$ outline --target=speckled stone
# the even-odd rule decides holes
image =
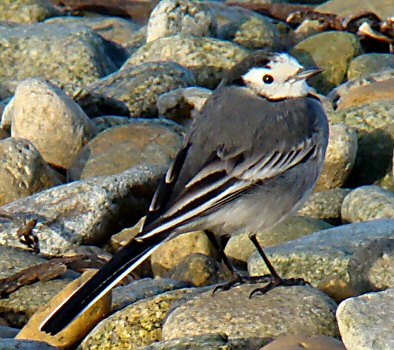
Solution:
[[[374,53],[367,54],[361,55],[355,58],[350,62],[347,74],[347,79],[349,80],[363,78],[370,74],[385,70],[394,69],[394,55],[390,54]]]
[[[22,23],[34,23],[43,21],[47,18],[61,15],[62,12],[57,8],[48,0],[3,0],[0,4],[0,20],[7,21]]]
[[[378,293],[370,293],[358,297],[345,300],[339,306],[336,314],[342,339],[345,345],[347,350],[390,350],[394,348],[393,326],[394,312],[394,289],[388,289]]]
[[[12,202],[1,208],[20,219],[38,219],[38,221],[33,233],[37,235],[42,253],[50,255],[61,254],[80,244],[97,244],[106,240],[114,233],[138,220],[145,212],[159,180],[163,175],[166,169],[155,166],[141,166],[131,168],[120,174],[83,180],[60,186]],[[18,222],[4,220],[0,225],[0,244],[16,247],[25,248],[18,240],[17,231],[21,226]]]
[[[360,249],[368,244],[373,240],[392,238],[394,233],[394,219],[383,219],[340,226],[319,232],[273,247],[269,247],[265,251],[273,265],[279,274],[285,277],[301,277],[315,285],[316,285],[327,276],[336,277],[348,284],[350,283],[349,273],[351,256]],[[248,262],[248,270],[251,275],[263,275],[267,273],[266,268],[261,258],[256,252],[250,258]]]
[[[263,285],[242,285],[225,292],[216,293],[213,297],[211,291],[197,296],[174,309],[168,316],[163,327],[163,339],[168,340],[188,336],[192,336],[213,333],[224,333],[231,339],[243,338],[255,343],[265,344],[268,339],[283,335],[302,332],[307,335],[322,334],[337,336],[338,331],[334,315],[336,308],[335,302],[322,293],[310,287],[298,286],[293,287],[277,288],[262,296],[255,296],[249,299],[249,294],[256,288]]]
[[[350,190],[346,189],[339,188],[321,192],[316,192],[311,194],[307,201],[303,206],[297,213],[299,215],[324,220],[330,223],[337,224],[341,223],[341,209],[344,198],[349,194]]]
[[[126,125],[114,127],[101,133],[84,147],[75,159],[72,165],[68,171],[67,176],[71,181],[99,176],[116,174],[138,165],[157,165],[163,167],[168,167],[171,161],[175,156],[178,150],[182,145],[184,141],[183,135],[156,120],[139,119],[133,121]]]
[[[32,142],[38,150],[46,162],[61,168],[68,168],[71,164],[75,157],[86,143],[96,135],[96,130],[94,125],[88,117],[76,103],[57,86],[41,79],[29,79],[19,84],[15,93],[13,101],[12,124],[11,134],[13,137],[24,138]]]
[[[330,90],[338,85],[345,79],[349,62],[355,57],[361,53],[362,49],[358,38],[354,34],[336,31],[327,32],[316,34],[302,41],[291,50],[291,54],[298,58],[304,66],[317,66],[324,69],[323,73],[311,79],[310,84],[323,94],[328,93]]]
[[[153,117],[157,116],[157,112],[156,103],[159,96],[164,93],[179,88],[195,85],[195,81],[193,73],[188,69],[180,65],[173,62],[146,62],[136,62],[132,64],[126,64],[122,69],[115,73],[88,86],[87,90],[105,95],[109,97],[115,98],[126,103],[132,117]]]
[[[174,61],[192,70],[196,77],[196,82],[198,86],[213,88],[220,82],[223,77],[225,70],[230,68],[248,55],[248,51],[240,46],[224,40],[204,37],[197,37],[181,34],[158,39],[143,46],[134,53],[124,65],[125,68],[146,62],[153,61]]]
[[[147,33],[147,42],[150,42],[160,38],[169,36],[180,33],[198,36],[214,36],[216,33],[216,22],[215,18],[206,6],[202,2],[198,2],[186,0],[163,0],[158,3],[156,7],[152,11],[148,22]]]
[[[0,68],[0,81],[3,88],[8,88],[10,96],[19,82],[28,78],[39,76],[48,79],[65,83],[69,82],[84,85],[96,80],[115,71],[117,67],[107,54],[107,50],[116,50],[109,42],[105,42],[102,37],[86,26],[70,26],[66,28],[62,25],[54,23],[40,23],[35,25],[21,26],[14,28],[0,28],[0,46],[8,48],[0,51],[0,59],[3,63]]]
[[[377,186],[363,186],[351,191],[345,198],[342,205],[341,215],[343,220],[347,222],[354,222],[365,221],[383,218],[394,218],[394,193],[391,191],[385,190]]]
[[[384,177],[391,170],[392,158],[394,143],[394,122],[393,118],[394,112],[394,100],[384,100],[375,102],[368,104],[352,107],[342,110],[327,113],[329,120],[332,124],[343,123],[356,129],[358,138],[358,149],[355,164],[346,184],[346,186],[353,187],[358,187],[363,185],[370,184]]]
[[[0,206],[4,204],[60,184],[62,183],[60,177],[44,160],[41,155],[31,142],[24,139],[8,138],[0,141]]]
[[[326,229],[331,227],[331,225],[323,221],[306,217],[293,216],[273,228],[266,231],[257,233],[257,238],[261,245],[265,247],[277,245],[297,238],[302,237],[321,230]],[[248,237],[248,233],[234,235],[230,238],[225,248],[226,255],[238,263],[245,263],[256,249],[255,247]]]
[[[337,188],[343,186],[349,175],[353,167],[356,157],[358,145],[356,130],[353,128],[343,124],[337,124],[335,125],[330,125],[329,140],[322,171],[314,189],[317,192]]]
[[[179,289],[181,290],[172,291],[147,299],[137,302],[117,312],[97,325],[83,341],[77,349],[84,350],[99,348],[102,350],[117,350],[136,349],[145,345],[149,345],[153,342],[162,340],[162,325],[165,318],[173,303],[195,289]]]

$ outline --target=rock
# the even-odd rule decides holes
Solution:
[[[70,23],[83,25],[90,28],[107,40],[112,41],[126,48],[129,46],[134,44],[134,37],[136,32],[140,29],[138,25],[127,19],[119,17],[81,17],[68,16],[64,17],[57,17],[46,20],[46,23],[59,23],[63,25],[66,25]]]
[[[123,117],[108,115],[110,116],[104,116],[95,118],[92,120],[94,123],[98,132],[99,133],[110,128],[118,126],[126,125],[134,121],[133,120],[132,118]]]
[[[328,113],[329,120],[332,124],[343,123],[356,129],[358,137],[358,149],[355,164],[347,182],[345,186],[354,187],[358,187],[363,185],[370,184],[384,177],[391,169],[393,148],[394,146],[394,123],[393,119],[394,107],[394,100],[385,100],[332,112]]]
[[[337,102],[337,110],[343,110],[352,107],[369,104],[377,101],[386,100],[394,100],[394,79],[387,79],[387,80],[353,88],[341,97]]]
[[[23,139],[8,138],[0,141],[0,206],[7,203],[57,185],[61,184],[61,180],[54,170],[48,166],[38,151],[31,142]]]
[[[335,338],[324,335],[317,335],[307,336],[300,334],[296,334],[294,335],[290,335],[279,337],[269,344],[259,350],[300,350],[304,349],[313,350],[346,350],[342,342]]]
[[[324,72],[315,77],[310,80],[310,84],[323,94],[327,93],[342,82],[346,76],[348,65],[351,60],[362,52],[362,49],[358,38],[354,34],[343,32],[333,31],[316,34],[302,41],[291,50],[291,54],[295,56],[305,66],[317,66],[324,69]]]
[[[117,287],[112,290],[112,312],[120,310],[138,301],[159,295],[169,291],[190,287],[190,284],[185,282],[167,278],[159,278],[155,279],[145,278],[144,279],[136,280],[124,286]]]
[[[326,221],[332,224],[337,224],[341,223],[341,211],[342,203],[345,197],[349,194],[350,190],[338,188],[322,192],[316,192],[311,194],[307,201],[303,206],[297,213],[299,215],[309,217]]]
[[[327,276],[344,281],[346,285],[350,285],[349,271],[350,269],[350,261],[355,253],[367,245],[373,240],[392,238],[394,231],[394,220],[390,219],[383,219],[340,226],[314,233],[304,237],[272,247],[265,249],[267,256],[279,274],[284,277],[301,277],[315,286]],[[249,274],[255,276],[267,274],[265,266],[257,252],[250,257],[248,264]],[[366,292],[359,289],[358,293]]]
[[[9,21],[21,23],[34,23],[43,21],[47,18],[61,15],[61,11],[53,5],[50,1],[46,0],[5,0],[0,3],[0,20],[5,21]]]
[[[16,350],[14,349],[23,350],[59,350],[59,348],[55,347],[44,342],[28,340],[6,339],[1,339],[0,342],[0,350]]]
[[[29,79],[19,84],[13,100],[13,110],[11,135],[14,137],[24,138],[32,142],[47,162],[61,168],[68,168],[71,164],[77,154],[88,141],[95,136],[96,132],[95,126],[79,106],[58,87],[48,82],[38,79]]]
[[[20,330],[16,328],[14,328],[7,326],[0,326],[0,339],[7,338],[13,338],[17,335]],[[0,348],[1,350],[1,346]]]
[[[155,276],[168,277],[171,275],[171,270],[182,262],[188,255],[195,253],[200,253],[209,256],[215,256],[215,249],[204,232],[202,231],[194,231],[189,233],[183,234],[176,237],[165,243],[155,250],[151,256],[152,269]]]
[[[158,182],[162,177],[165,170],[154,166],[141,166],[132,168],[120,174],[80,181],[57,187],[17,200],[1,208],[19,220],[37,219],[37,224],[33,232],[37,235],[40,245],[41,253],[51,255],[61,254],[72,248],[77,244],[97,244],[109,238],[114,233],[138,220],[146,210]],[[25,248],[19,241],[17,231],[20,227],[19,222],[11,221],[0,222],[0,244],[2,245]]]
[[[74,161],[67,174],[68,179],[72,181],[80,179],[84,179],[104,175],[110,175],[119,173],[126,170],[131,167],[144,164],[149,165],[157,165],[163,167],[168,167],[171,161],[181,147],[184,141],[183,136],[156,120],[147,120],[141,119],[133,121],[126,125],[114,127],[101,133],[84,147]]]
[[[222,334],[209,334],[205,335],[191,337],[185,337],[167,341],[155,342],[139,350],[232,350],[233,348],[229,342],[226,336]]]
[[[366,221],[383,218],[394,218],[394,193],[383,189],[377,186],[363,186],[351,191],[344,199],[341,212],[342,218],[345,222],[353,222]]]
[[[124,67],[132,66],[150,61],[174,61],[190,69],[196,75],[196,85],[209,88],[215,88],[224,76],[224,71],[230,68],[249,54],[247,50],[235,44],[222,40],[204,37],[196,37],[188,35],[180,34],[169,37],[161,38],[146,44],[139,49],[129,58]]]
[[[10,137],[9,133],[3,129],[0,129],[0,140],[3,140]]]
[[[112,45],[86,26],[66,26],[59,24],[42,23],[38,24],[13,28],[0,28],[1,45],[8,48],[0,51],[0,58],[2,63],[0,71],[0,84],[9,90],[8,96],[12,94],[18,82],[33,76],[45,78],[64,83],[73,83],[81,85],[85,85],[113,72],[118,68],[107,54],[116,51]]]
[[[179,265],[174,268],[171,277],[175,280],[187,282],[195,286],[206,286],[230,280],[231,276],[230,272],[222,265],[219,264],[213,257],[198,253],[192,253],[185,258]]]
[[[173,90],[167,93],[160,95],[157,101],[157,107],[159,116],[163,116],[168,119],[172,120],[183,125],[190,125],[194,114],[195,113],[200,111],[208,98],[211,95],[212,91],[208,89],[196,87],[187,87],[189,88],[184,88]]]
[[[383,290],[389,288],[394,288],[394,239],[380,239],[372,241],[367,245],[356,252],[350,261],[349,266],[349,274],[351,282],[355,290],[374,291]]]
[[[57,280],[40,281],[33,284],[24,286],[15,291],[6,298],[0,299],[0,311],[3,317],[11,326],[19,328],[25,325],[35,312],[37,312],[40,307],[44,306],[72,280],[69,279],[55,279]]]
[[[159,96],[162,94],[175,89],[195,85],[195,80],[191,71],[173,62],[150,62],[137,65],[137,63],[130,65],[130,62],[117,72],[88,86],[88,90],[93,92],[102,94],[109,97],[115,98],[126,103],[129,109],[131,117],[155,117],[157,113],[156,103]]]
[[[168,340],[189,336],[193,336],[214,333],[225,333],[230,340],[242,338],[249,340],[248,350],[267,343],[272,338],[287,334],[302,333],[306,335],[323,334],[337,337],[338,331],[334,316],[336,305],[332,300],[322,293],[310,287],[299,286],[282,288],[277,288],[262,296],[256,296],[249,298],[250,292],[262,285],[242,285],[223,292],[219,292],[212,296],[211,291],[199,295],[175,308],[168,316],[163,327],[163,339]]]
[[[394,339],[392,330],[392,326],[394,315],[394,289],[389,289],[378,293],[370,293],[354,298],[347,299],[340,304],[337,310],[337,319],[342,339],[345,345],[348,350],[365,350],[369,349],[378,350],[389,350],[394,348]]]
[[[327,13],[337,14],[344,17],[357,13],[361,13],[367,11],[372,12],[376,14],[384,20],[385,19],[392,16],[394,12],[394,6],[391,0],[377,0],[372,2],[368,0],[350,0],[346,1],[346,3],[340,0],[330,0],[315,8],[315,11]]]
[[[2,113],[1,118],[1,130],[3,130],[9,133],[11,132],[11,128],[13,111],[13,97],[8,97],[1,102]]]
[[[391,69],[394,69],[394,57],[392,54],[372,53],[361,55],[355,58],[350,62],[347,74],[347,79],[349,80],[363,78],[371,74]],[[394,5],[393,8],[394,11]]]
[[[148,43],[157,39],[181,33],[199,36],[214,36],[216,33],[216,23],[215,18],[209,10],[203,3],[186,0],[163,0],[157,4],[151,13],[148,23],[147,32],[147,41]]]
[[[40,330],[42,324],[46,319],[58,306],[61,302],[95,274],[96,270],[88,270],[78,279],[69,284],[66,288],[52,298],[48,304],[43,304],[44,307],[34,314],[29,321],[17,335],[16,339],[29,339],[43,341],[63,349],[74,348],[95,325],[109,314],[111,303],[111,293],[108,293],[99,300],[61,331],[54,336]],[[41,299],[36,296],[39,301]]]
[[[326,229],[332,226],[323,221],[306,217],[292,216],[274,227],[264,232],[258,232],[257,237],[260,244],[264,247],[277,245],[297,238],[302,237],[321,230]],[[231,236],[225,248],[226,255],[238,263],[242,264],[246,263],[249,258],[256,249],[255,247],[248,237],[248,233]]]
[[[142,300],[131,305],[112,315],[97,325],[83,341],[78,349],[82,350],[96,348],[119,350],[134,349],[151,344],[151,343],[162,339],[162,324],[172,304],[195,289],[179,289],[181,290],[172,291],[161,294],[152,298]]]
[[[358,145],[357,135],[355,129],[343,124],[337,124],[335,125],[330,125],[329,143],[328,144],[325,160],[321,174],[314,189],[317,192],[337,188],[343,186],[349,175],[353,167],[356,157]]]

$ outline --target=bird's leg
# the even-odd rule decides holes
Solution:
[[[266,276],[251,277],[247,276],[242,276],[230,261],[226,255],[221,245],[218,241],[216,236],[213,232],[209,231],[205,231],[209,239],[214,246],[218,253],[220,258],[229,270],[232,276],[230,281],[216,286],[213,291],[213,295],[217,290],[225,291],[230,289],[234,286],[245,283],[256,283],[269,282],[270,278]]]
[[[293,278],[285,279],[280,277],[267,257],[257,239],[256,234],[250,234],[249,238],[255,246],[261,257],[265,263],[270,273],[271,279],[269,283],[264,287],[255,289],[250,293],[249,298],[256,294],[264,294],[273,289],[279,286],[288,286],[303,285],[310,284],[301,278]]]

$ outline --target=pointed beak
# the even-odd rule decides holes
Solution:
[[[320,68],[316,68],[314,67],[312,68],[306,68],[302,70],[293,76],[293,79],[298,80],[305,80],[323,72],[324,70]]]

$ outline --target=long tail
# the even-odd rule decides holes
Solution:
[[[137,267],[146,259],[163,243],[168,239],[168,232],[164,232],[144,240],[143,242],[133,241],[122,249],[90,279],[60,304],[44,321],[41,325],[40,330],[52,334],[56,334],[62,330],[76,318],[76,317],[87,309],[116,285],[116,284]]]

